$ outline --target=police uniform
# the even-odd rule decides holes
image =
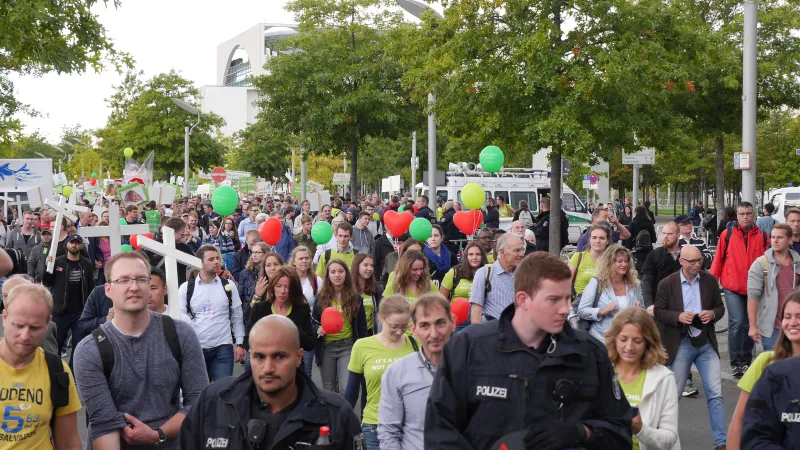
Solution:
[[[339,395],[318,389],[310,378],[298,369],[296,377],[298,396],[293,405],[275,414],[262,402],[257,392],[252,374],[247,372],[236,378],[232,377],[221,380],[205,389],[182,424],[180,435],[180,448],[186,450],[215,449],[239,450],[274,449],[313,449],[319,435],[320,427],[325,426],[330,428],[330,439],[333,445],[317,448],[344,450],[365,450],[360,422],[349,404]],[[248,440],[248,423],[253,419],[258,420],[267,426],[260,444],[256,445]]]
[[[516,307],[512,303],[501,315],[500,319],[468,327],[453,337],[445,347],[441,364],[436,373],[427,405],[424,436],[426,449],[488,449],[503,436],[537,425],[547,425],[555,422],[583,424],[591,430],[591,438],[574,446],[588,449],[623,449],[632,447],[631,409],[617,381],[605,347],[582,331],[574,330],[566,324],[562,332],[554,336],[548,335],[537,350],[522,343],[510,325]]]
[[[797,374],[800,370],[800,358],[789,358],[768,365],[750,393],[745,409],[740,446],[743,449],[790,449],[797,448],[797,444],[800,440],[800,386],[797,382]]]

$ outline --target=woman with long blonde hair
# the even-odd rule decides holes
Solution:
[[[355,290],[348,266],[342,259],[334,259],[327,264],[322,286],[316,297],[315,305],[312,311],[312,324],[314,333],[317,337],[314,351],[317,364],[320,368],[324,389],[334,392],[339,392],[343,396],[348,378],[348,366],[353,346],[356,340],[367,336],[366,316],[361,299]],[[334,307],[340,312],[344,321],[344,326],[338,333],[331,335],[326,333],[321,324],[322,312],[329,307]]]
[[[632,425],[634,449],[649,450],[680,450],[678,427],[678,396],[675,387],[676,381],[672,372],[664,365],[667,359],[655,321],[643,308],[628,308],[615,315],[606,333],[604,341],[611,361],[614,366],[620,386],[632,407],[638,408],[638,412],[633,414]]]
[[[250,303],[257,297],[261,297],[266,293],[267,281],[264,276],[265,272],[264,264],[268,250],[267,243],[259,242],[252,246],[249,259],[239,276],[238,287],[239,297],[242,301],[243,315],[246,324],[251,311]]]
[[[592,322],[588,333],[602,342],[615,314],[629,307],[642,307],[643,298],[631,251],[620,245],[611,245],[602,255],[598,263],[596,274],[588,283],[583,291],[577,313],[580,319]]]
[[[428,264],[428,258],[420,251],[414,251],[410,250],[403,253],[398,262],[394,272],[390,275],[383,295],[387,296],[395,294],[399,294],[405,296],[410,303],[417,297],[428,292],[438,292],[436,285],[431,279]]]

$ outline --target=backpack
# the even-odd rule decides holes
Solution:
[[[758,258],[757,259],[762,267],[763,273],[763,281],[765,285],[765,292],[769,292],[769,286],[768,267],[768,263],[766,259],[766,256],[762,256]]]
[[[50,397],[53,408],[51,420],[51,429],[55,424],[56,415],[55,413],[57,408],[65,407],[69,405],[69,396],[70,378],[68,373],[64,371],[62,360],[59,355],[45,351],[45,360],[47,365],[50,381]]]
[[[106,332],[101,326],[95,329],[92,333],[99,350],[104,374],[109,381],[115,362],[113,346]],[[163,334],[173,356],[178,364],[180,371],[182,366],[182,357],[179,339],[177,333],[174,321],[170,316],[161,314]]]
[[[231,327],[232,342],[236,342],[232,319],[232,288],[230,291],[225,288],[229,285],[229,280],[225,278],[220,278],[223,289],[228,297],[229,320]],[[188,281],[186,297],[187,307],[187,312],[193,321],[195,315],[191,308],[191,302],[197,278],[193,280]]]
[[[591,328],[592,322],[581,318],[577,314],[579,302],[575,301],[573,305],[573,314],[571,314],[568,320],[570,325],[573,329],[586,331]],[[597,307],[602,289],[598,279],[598,286],[592,304],[592,309]],[[595,276],[593,279],[597,279]]]
[[[725,249],[722,256],[722,263],[724,264],[726,260],[729,247],[729,244],[733,230],[735,226],[735,221],[730,221],[726,227],[726,231],[727,231],[725,239]],[[767,234],[763,231],[761,231],[763,239],[763,246],[765,250],[767,247],[768,238]]]
[[[521,210],[518,216],[518,220],[519,220],[523,221],[525,228],[529,228],[533,226],[534,224],[533,218],[532,215],[529,210]]]

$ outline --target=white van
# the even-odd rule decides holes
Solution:
[[[772,216],[777,223],[784,223],[785,221],[784,215],[786,210],[791,207],[800,208],[800,187],[788,187],[786,188],[781,188],[771,191],[770,202],[775,206],[775,210]]]
[[[539,199],[550,194],[550,180],[549,171],[529,168],[504,168],[494,174],[483,171],[473,163],[452,164],[446,174],[446,186],[437,186],[435,198],[456,200],[462,204],[461,197],[461,190],[468,183],[474,182],[482,186],[485,192],[486,198],[496,198],[501,195],[512,208],[518,209],[520,200],[526,200],[534,217],[538,214]],[[591,223],[591,215],[584,204],[572,190],[566,185],[562,185],[562,208],[568,217],[570,225],[570,242],[576,242],[585,227]],[[500,228],[509,229],[513,218],[500,218]],[[417,191],[428,196],[428,188],[420,182],[417,186]]]

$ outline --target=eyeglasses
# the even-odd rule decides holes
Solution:
[[[405,332],[408,328],[408,324],[397,325],[385,323],[386,327],[393,332],[398,331]]]
[[[694,265],[702,262],[703,260],[703,258],[697,259],[693,259],[691,260],[683,258],[679,258],[683,261],[689,264]]]
[[[114,280],[110,280],[112,284],[115,284],[119,286],[123,286],[128,287],[133,281],[138,285],[149,285],[151,278],[149,277],[141,277],[139,278],[122,278]]]

